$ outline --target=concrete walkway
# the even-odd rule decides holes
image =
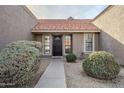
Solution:
[[[37,84],[36,84],[35,88],[66,88],[65,75],[64,68],[64,64],[63,59],[51,59],[51,62],[44,73],[41,77]]]

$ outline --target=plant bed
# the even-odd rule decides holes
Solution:
[[[20,87],[21,88],[34,88],[37,83],[43,74],[50,62],[50,60],[49,59],[45,60],[47,59],[41,59],[40,62],[38,71],[36,72],[36,76],[35,77],[31,79],[30,83],[28,83]],[[12,86],[16,88],[18,86]],[[4,87],[2,86],[0,86],[0,87]],[[11,85],[10,87],[12,87]]]
[[[67,88],[124,88],[124,67],[121,67],[120,73],[118,75],[115,79],[111,80],[102,80],[93,78],[88,76],[84,71],[81,66],[82,64],[82,60],[78,60],[80,61],[76,60],[79,62],[75,63],[69,63],[65,62],[64,64],[65,68],[65,72],[66,80]]]
[[[83,61],[82,66],[86,74],[92,77],[100,79],[104,79],[107,80],[116,78],[118,74],[120,71],[120,67],[118,63],[116,62],[114,57],[111,53],[103,51],[97,51],[99,52],[94,52],[92,53]]]
[[[35,87],[35,86],[38,82],[41,77],[45,71],[50,62],[50,59],[41,59],[39,66],[39,68],[37,72],[36,71],[36,76],[32,79],[30,83],[25,86],[22,87],[33,88]]]
[[[37,71],[38,71],[40,63],[40,54],[41,56],[40,51],[40,43],[38,42],[32,41],[34,42],[30,41],[19,41],[11,43],[1,51],[0,56],[0,86],[3,87],[20,87],[27,86],[35,76]]]

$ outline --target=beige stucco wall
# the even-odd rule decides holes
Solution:
[[[11,5],[12,6],[6,5],[8,6],[1,5],[0,8],[0,50],[6,46],[4,45],[6,45],[11,42],[19,40],[32,40],[32,35],[31,31],[34,26],[36,23],[36,18],[29,12],[25,6],[21,6]]]
[[[95,36],[95,46],[94,44],[95,48],[95,51],[99,51],[100,49],[100,33],[93,33],[95,34],[94,38]]]
[[[124,52],[124,6],[111,6],[111,7],[97,18],[95,19],[93,23],[101,29],[100,38],[101,45],[101,49],[104,50],[111,52],[113,55],[114,53],[114,55],[116,59],[119,63],[124,65],[124,56],[123,58]]]
[[[84,33],[74,33],[72,37],[72,43],[73,41],[72,45],[73,43],[73,53],[76,54],[76,55],[79,59],[81,57],[81,53],[84,52]],[[99,47],[99,33],[94,33],[94,51],[99,51],[100,50]],[[84,53],[87,54],[89,53]]]
[[[73,34],[72,37],[73,51],[74,55],[75,53],[77,57],[81,57],[80,56],[83,51],[84,47],[83,48],[84,40],[83,42],[84,36],[83,38],[83,33],[78,33],[80,34],[76,33],[78,34]]]

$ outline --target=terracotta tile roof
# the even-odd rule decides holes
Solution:
[[[91,23],[92,19],[75,19],[69,18],[71,19],[42,19],[38,20],[38,21],[37,25],[33,28],[34,33],[36,29],[37,30],[40,30],[41,32],[45,30],[66,30],[70,31],[71,30],[76,30],[74,31],[81,30],[79,31],[84,30],[92,30],[90,31],[95,30],[99,30],[95,25]]]

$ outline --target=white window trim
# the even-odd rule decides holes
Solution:
[[[93,50],[94,51],[86,51],[86,44],[85,46],[86,42],[85,43],[86,39],[86,34],[90,34],[88,33],[84,33],[84,53],[90,53],[95,51],[95,33],[90,33],[93,34],[93,42],[92,40],[93,44],[92,42],[93,46],[92,44]]]

